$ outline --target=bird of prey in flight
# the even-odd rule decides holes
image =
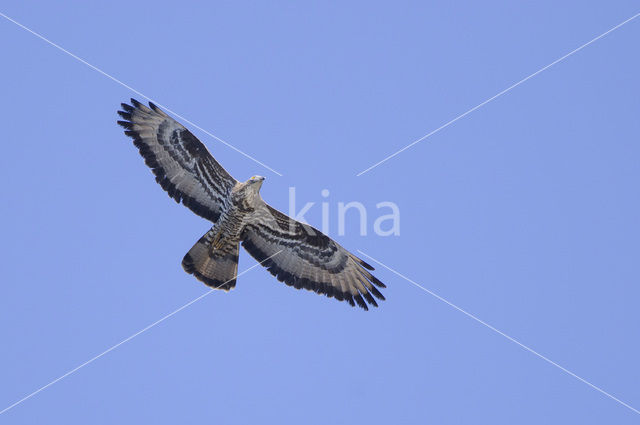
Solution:
[[[131,98],[131,105],[123,103],[119,114],[123,119],[117,123],[125,128],[125,134],[130,137],[161,186],[177,203],[181,202],[195,213],[213,223],[212,227],[200,238],[184,257],[182,264],[185,271],[211,287],[228,291],[235,287],[240,244],[276,278],[290,286],[307,289],[368,310],[368,304],[377,307],[376,299],[385,300],[376,286],[384,288],[383,284],[368,271],[374,268],[316,229],[292,219],[264,202],[259,193],[265,177],[254,176],[244,182],[237,181],[216,161],[204,145],[191,132],[152,103],[147,106]]]

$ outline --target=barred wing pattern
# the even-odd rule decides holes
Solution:
[[[181,202],[198,215],[213,222],[217,221],[230,192],[236,181],[211,155],[205,146],[188,130],[150,102],[150,108],[131,98],[132,106],[122,103],[122,110],[117,112],[124,120],[117,123],[126,129],[125,133],[132,138],[148,166],[152,169],[157,181],[177,203]]]
[[[312,227],[294,220],[263,202],[260,208],[254,211],[241,237],[243,247],[257,260],[261,262],[278,280],[298,289],[302,288],[347,302],[353,306],[357,305],[368,311],[368,304],[378,307],[373,296],[381,300],[385,299],[375,286],[383,288],[386,286],[365,269],[373,270],[373,267],[349,252],[329,237]]]

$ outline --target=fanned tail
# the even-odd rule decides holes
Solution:
[[[216,244],[219,248],[213,248],[212,244],[215,238],[215,234],[211,229],[193,246],[185,256],[182,262],[182,266],[187,273],[192,274],[199,280],[211,287],[228,291],[235,287],[238,266],[239,246],[239,242],[237,239],[227,240],[217,240]]]

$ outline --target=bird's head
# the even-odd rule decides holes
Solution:
[[[245,182],[246,186],[250,187],[255,188],[256,191],[259,191],[263,182],[265,179],[265,177],[256,175],[250,178],[250,179]]]

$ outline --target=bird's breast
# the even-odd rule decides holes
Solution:
[[[245,222],[245,217],[250,213],[232,204],[229,208],[222,212],[218,220],[214,226],[214,230],[228,237],[239,237]]]

